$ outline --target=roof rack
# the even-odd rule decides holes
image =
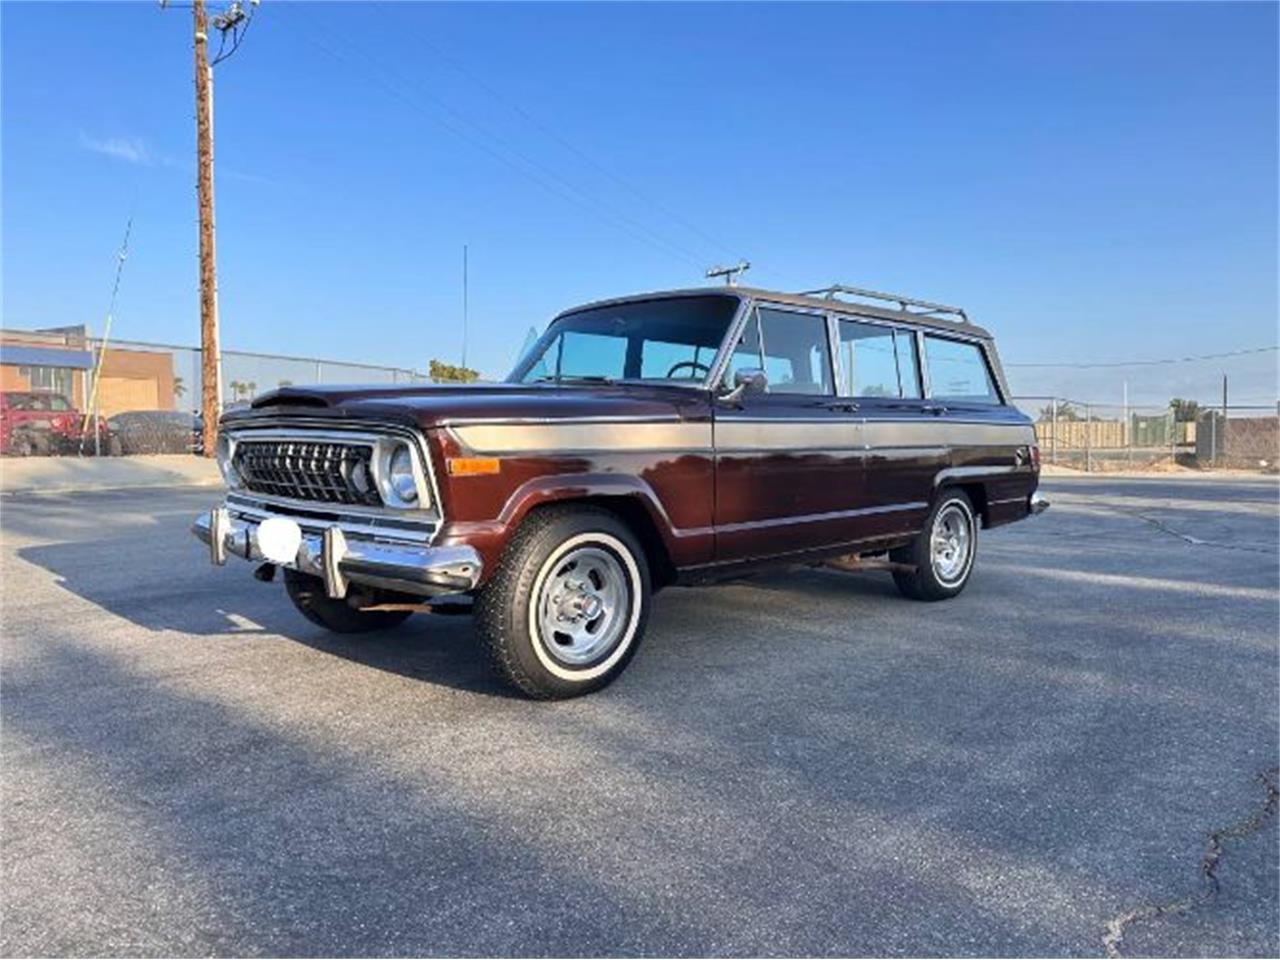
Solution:
[[[970,322],[964,310],[960,308],[917,299],[901,295],[874,291],[842,284],[834,284],[824,288],[801,292],[802,296],[819,296],[833,301],[841,295],[896,303],[902,311],[922,316],[937,314],[958,317],[961,324]]]

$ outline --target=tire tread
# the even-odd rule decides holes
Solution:
[[[530,590],[538,572],[537,565],[529,563],[529,558],[557,525],[570,518],[599,517],[607,527],[621,528],[631,540],[635,539],[623,521],[613,512],[593,506],[564,505],[541,507],[531,512],[505,547],[493,572],[485,585],[477,594],[473,609],[478,636],[490,666],[500,678],[528,698],[541,700],[558,699],[591,691],[607,684],[621,671],[640,642],[643,624],[631,642],[631,649],[614,670],[599,680],[576,690],[560,682],[551,684],[527,670],[517,655],[517,645],[524,643],[521,627],[513,618],[525,593]],[[638,562],[644,564],[643,550],[636,543],[633,552]]]

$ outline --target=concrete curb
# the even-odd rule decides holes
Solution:
[[[1237,481],[1277,482],[1277,474],[1253,470],[1223,469],[1210,469],[1200,470],[1188,469],[1162,470],[1086,471],[1045,464],[1041,471],[1041,480],[1079,479],[1084,480],[1101,480],[1099,479],[1210,482]]]
[[[214,460],[188,455],[176,454],[120,457],[52,457],[6,458],[0,461],[0,494],[60,494],[158,487],[205,486],[222,486],[222,478]]]

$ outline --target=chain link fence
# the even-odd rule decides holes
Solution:
[[[103,342],[85,335],[82,327],[37,331],[0,331],[0,453],[9,456],[52,455],[115,455],[200,452],[201,350],[182,346],[124,341]],[[1175,463],[1200,467],[1275,470],[1280,462],[1280,419],[1277,406],[1216,406],[1195,403],[1174,407],[1104,404],[1052,396],[1021,396],[1012,401],[1034,420],[1043,462],[1089,471],[1161,468]],[[430,378],[418,370],[322,359],[232,351],[222,354],[221,389],[224,410],[248,405],[261,394],[279,387],[347,383],[428,383]]]
[[[113,340],[105,344],[77,328],[39,331],[0,331],[0,453],[6,456],[61,455],[116,455],[201,452],[201,350],[184,346]],[[417,370],[352,362],[233,351],[221,353],[221,399],[224,410],[249,405],[257,396],[279,387],[347,383],[428,383],[430,377]]]
[[[1280,464],[1280,409],[1276,406],[1229,406],[1210,409],[1194,404],[1180,408],[1097,403],[1058,397],[1015,397],[1013,402],[1033,419],[1043,462],[1088,471],[1155,469],[1177,465],[1205,468],[1227,468],[1275,471]]]

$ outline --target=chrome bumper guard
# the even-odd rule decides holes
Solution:
[[[327,595],[336,599],[345,598],[349,582],[427,597],[471,591],[478,583],[482,567],[480,556],[473,548],[465,545],[435,547],[416,544],[397,544],[348,536],[338,524],[319,528],[304,529],[296,560],[286,566],[324,579]],[[257,543],[257,522],[232,516],[226,507],[220,506],[197,518],[191,532],[209,547],[211,563],[223,566],[231,553],[250,561],[266,561]]]
[[[1029,503],[1030,515],[1037,515],[1042,513],[1048,509],[1050,505],[1050,501],[1037,491],[1031,495]]]

